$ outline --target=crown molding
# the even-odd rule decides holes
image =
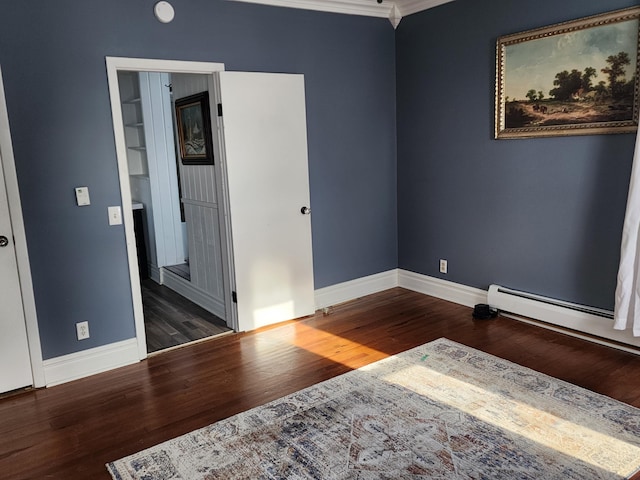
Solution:
[[[231,0],[236,1],[276,6],[303,9],[328,12],[376,17],[383,18],[388,18],[393,7],[392,2],[386,1],[379,5],[375,0]]]
[[[438,6],[447,3],[454,1],[455,0],[396,0],[396,5],[402,16],[406,16]]]
[[[374,0],[229,0],[267,5],[302,9],[347,14],[367,16],[383,18],[388,18],[396,28],[402,17],[408,15],[444,4],[455,0],[383,0],[382,4]]]

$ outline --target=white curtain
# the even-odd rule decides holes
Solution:
[[[640,226],[640,128],[636,140],[634,156],[621,244],[621,256],[615,298],[614,328],[620,330],[632,328],[634,336],[640,336],[640,238],[639,234]]]

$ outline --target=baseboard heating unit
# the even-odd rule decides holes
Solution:
[[[490,285],[488,293],[488,304],[502,312],[537,320],[547,325],[554,325],[571,331],[575,336],[621,348],[616,342],[635,347],[627,350],[640,354],[640,337],[633,337],[631,330],[621,331],[613,329],[613,312],[592,307],[576,304],[516,290],[497,285]]]

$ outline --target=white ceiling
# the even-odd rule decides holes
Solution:
[[[402,18],[402,17],[440,5],[455,0],[383,0],[382,3],[377,3],[377,0],[232,0],[270,5],[313,10],[386,18],[390,20],[395,29]]]

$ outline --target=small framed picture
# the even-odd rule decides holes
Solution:
[[[495,138],[524,138],[550,136],[624,133],[637,131],[638,122],[638,59],[640,7],[633,7],[497,38]]]
[[[208,92],[202,92],[197,94],[182,98],[175,101],[176,116],[180,155],[183,165],[214,165],[212,142]]]

